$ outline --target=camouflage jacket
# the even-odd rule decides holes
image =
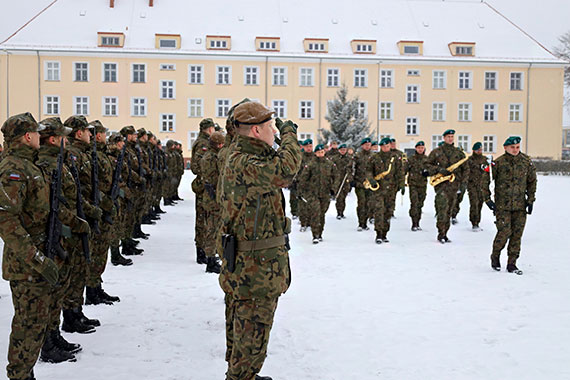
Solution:
[[[222,147],[218,153],[218,166],[221,170],[225,165],[227,159],[231,152],[235,150],[235,140],[237,140],[237,137],[233,137],[226,133],[224,146]],[[223,176],[219,176],[217,185],[216,196],[218,204],[220,204],[221,200],[220,196],[222,191],[223,181]]]
[[[221,230],[219,235],[228,234],[235,236],[237,241],[261,240],[287,235],[290,231],[290,220],[285,217],[284,198],[281,189],[288,186],[300,168],[301,156],[298,146],[296,133],[287,133],[281,136],[281,147],[276,151],[263,141],[243,136],[237,136],[234,150],[230,152],[227,161],[220,174],[224,179],[221,197]],[[278,247],[244,252],[237,251],[235,269],[233,273],[228,271],[226,259],[222,259],[222,271],[219,278],[220,285],[226,294],[236,299],[249,299],[263,297],[276,297],[285,292],[290,284],[290,273],[288,253],[285,244]],[[222,252],[220,241],[218,251]]]
[[[112,207],[103,207],[112,203],[110,196],[113,175],[114,169],[114,164],[111,160],[108,155],[107,149],[107,145],[103,143],[97,143],[98,170],[99,188],[101,193],[102,207],[105,211],[110,212]]]
[[[293,181],[295,183],[298,193],[299,196],[303,197],[304,195],[303,196],[304,191],[308,191],[308,189],[305,189],[299,182],[299,180],[302,175],[304,169],[312,160],[316,158],[316,157],[313,152],[310,152],[300,151],[301,157],[301,165],[299,170]]]
[[[391,153],[396,156],[396,159],[400,161],[400,165],[399,166],[401,171],[402,185],[400,188],[404,186],[405,180],[405,167],[408,159],[406,154],[398,149],[391,149]],[[398,189],[395,190],[398,191]]]
[[[136,149],[137,143],[133,141],[126,141],[127,146],[125,156],[125,165],[127,165],[128,173],[127,182],[131,188],[138,188],[142,187],[144,178],[139,175],[139,162],[137,156]]]
[[[336,178],[337,180],[335,184],[335,194],[341,186],[341,182],[346,176],[345,183],[349,183],[353,181],[354,175],[354,160],[347,154],[343,155],[339,154],[333,160],[336,166]]]
[[[218,156],[219,151],[214,148],[210,147],[210,149],[205,153],[201,159],[201,170],[204,186],[212,186],[213,192],[213,197],[207,190],[205,193],[203,206],[206,211],[216,211],[220,209],[216,198],[216,189],[217,187],[220,169],[219,165]]]
[[[315,156],[315,158],[309,161],[303,168],[302,172],[298,178],[299,182],[299,187],[303,189],[304,197],[330,198],[330,196],[336,192],[335,185],[337,182],[336,177],[336,166],[332,161],[325,157],[320,158]]]
[[[373,154],[368,162],[366,173],[366,178],[371,179],[384,171],[390,170],[386,176],[380,180],[377,181],[380,187],[378,191],[383,194],[389,193],[399,189],[403,186],[404,181],[402,167],[402,161],[395,155],[391,152],[384,152],[380,151],[379,153]]]
[[[530,203],[534,203],[537,183],[536,169],[531,160],[526,154],[519,153],[516,157],[506,153],[495,160],[495,166],[492,167],[492,176],[495,183],[495,203],[498,211],[516,211],[525,210],[526,205]],[[483,195],[483,199],[487,200],[491,199],[491,192],[489,188],[491,180],[489,174],[485,172],[484,178]]]
[[[325,157],[330,159],[334,161],[333,162],[341,155],[339,151],[339,149],[332,149],[332,148],[325,153]]]
[[[485,172],[484,169],[487,165],[487,158],[481,154],[477,154],[473,153],[465,164],[466,166],[467,180],[467,184],[469,191],[481,190],[483,183],[483,176]]]
[[[119,187],[124,193],[124,198],[131,198],[131,192],[129,188],[127,182],[128,176],[127,153],[125,149],[125,154],[121,168],[120,167],[121,173]],[[114,146],[110,146],[107,150],[107,154],[112,165],[114,171],[118,164],[118,160],[121,153],[121,150]]]
[[[461,149],[457,148],[452,144],[448,144],[444,143],[439,147],[435,149],[429,154],[426,168],[430,176],[440,173],[441,170],[446,169],[453,164],[459,161],[465,157],[465,153]],[[466,181],[466,164],[465,162],[453,171],[455,178],[454,182],[444,181],[435,187],[436,191],[448,189],[448,188],[452,191],[459,188],[462,183]]]
[[[429,157],[424,154],[420,154],[416,153],[408,159],[405,163],[405,172],[408,177],[407,182],[410,187],[427,187],[427,177],[422,176],[422,172],[426,167],[426,163]]]
[[[355,162],[355,168],[354,179],[356,188],[364,188],[363,182],[366,180],[366,174],[368,162],[372,156],[372,152],[361,149],[355,156],[354,160]]]
[[[5,280],[27,280],[40,282],[44,280],[40,274],[33,269],[37,260],[42,260],[45,255],[37,252],[44,249],[49,210],[49,187],[44,178],[41,169],[34,164],[36,152],[33,148],[13,142],[0,163],[0,236],[4,242],[2,265],[2,275]]]
[[[90,200],[92,196],[92,185],[91,178],[92,174],[91,155],[92,146],[91,145],[80,140],[71,139],[72,144],[67,146],[68,153],[72,155],[71,159],[75,159],[75,162],[79,176],[79,180],[81,185],[81,192],[85,200]]]
[[[197,177],[201,177],[201,166],[200,161],[203,155],[208,151],[209,145],[209,137],[206,133],[201,131],[199,134],[197,139],[192,146],[191,155],[191,170]]]

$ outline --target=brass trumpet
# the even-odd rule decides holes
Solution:
[[[443,182],[448,181],[451,183],[455,181],[455,175],[452,173],[449,175],[444,175],[440,173],[438,173],[430,178],[430,185],[434,186],[434,187]],[[451,172],[452,172],[465,162],[468,160],[468,155],[464,152],[463,152],[465,157],[459,161],[451,165],[446,169]]]
[[[386,171],[380,173],[373,178],[377,181],[378,181],[382,179],[388,175],[391,171],[392,167],[392,164],[394,160],[393,156],[390,161],[389,165]],[[377,191],[379,188],[379,184],[375,185],[377,186],[372,186],[367,178],[363,183],[365,189],[368,189],[373,191]]]

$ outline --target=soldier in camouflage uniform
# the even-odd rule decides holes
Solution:
[[[209,143],[209,137],[214,131],[215,127],[212,119],[208,118],[200,121],[200,132],[197,139],[192,146],[191,159],[191,170],[197,176],[192,183],[192,190],[194,191],[196,199],[195,204],[195,241],[197,253],[197,262],[200,264],[207,264],[207,258],[204,250],[205,242],[205,222],[206,214],[203,205],[204,189],[201,171],[201,159],[208,149]]]
[[[351,182],[353,182],[354,162],[351,156],[347,155],[348,150],[346,144],[341,144],[339,147],[339,153],[333,161],[336,165],[337,173],[336,177],[338,181],[335,185],[335,190],[337,217],[339,220],[345,218],[344,213],[346,205],[345,200],[351,189]]]
[[[537,184],[536,169],[529,156],[520,152],[520,137],[510,137],[504,142],[505,153],[496,159],[495,165],[492,169],[492,177],[495,182],[495,191],[494,202],[491,198],[491,193],[489,187],[491,180],[490,175],[486,174],[484,178],[483,196],[488,207],[494,212],[496,219],[497,233],[493,242],[493,247],[491,257],[491,265],[494,270],[501,271],[500,255],[508,240],[508,254],[507,271],[511,273],[522,274],[522,271],[517,268],[516,264],[520,254],[520,247],[527,215],[532,214]]]
[[[309,226],[311,217],[309,208],[307,202],[308,191],[303,184],[299,183],[299,179],[301,176],[304,169],[315,157],[313,150],[313,139],[307,139],[303,142],[303,146],[302,161],[301,168],[297,175],[297,178],[293,179],[297,181],[297,188],[298,206],[299,220],[301,224],[300,232],[305,232]]]
[[[364,138],[361,142],[361,150],[356,154],[354,159],[355,165],[355,172],[354,176],[355,188],[355,192],[357,197],[357,201],[358,231],[368,230],[367,222],[369,215],[369,211],[368,209],[372,195],[372,191],[364,188],[364,182],[366,179],[366,173],[369,161],[372,155],[371,148],[371,138]]]
[[[446,176],[453,174],[456,178],[452,183],[449,179],[435,186],[436,195],[435,200],[437,219],[438,234],[437,239],[442,244],[451,242],[447,236],[450,225],[451,214],[452,208],[455,204],[458,190],[461,183],[465,178],[465,164],[461,165],[451,173],[447,168],[461,160],[466,156],[462,150],[454,146],[454,130],[448,129],[443,134],[444,140],[442,145],[431,152],[428,158],[425,176],[439,174]]]
[[[338,141],[334,140],[330,143],[330,149],[325,153],[325,157],[333,161],[334,163],[340,154],[339,150]]]
[[[374,202],[374,196],[370,196],[367,203],[366,207],[368,214],[368,220],[369,224],[374,225],[374,215],[376,207],[375,203]],[[378,141],[375,140],[371,142],[371,147],[370,151],[372,154],[372,156],[377,153],[378,153],[380,149]]]
[[[380,142],[380,152],[372,155],[368,162],[366,174],[368,180],[373,188],[378,186],[377,190],[373,191],[374,217],[376,236],[375,242],[378,244],[390,242],[387,238],[387,234],[390,228],[390,195],[394,192],[394,188],[399,189],[403,186],[404,179],[402,175],[403,172],[401,167],[402,163],[390,150],[390,138],[383,138]],[[385,174],[383,178],[377,180],[373,178],[381,173]]]
[[[484,171],[487,166],[487,158],[481,154],[483,151],[481,142],[477,142],[473,145],[472,154],[469,159],[465,164],[468,175],[467,182],[467,186],[470,205],[470,219],[473,231],[480,231],[481,229],[479,225],[481,217],[481,212],[483,201],[482,187]]]
[[[285,217],[282,188],[287,187],[300,168],[301,156],[297,142],[296,125],[289,121],[279,124],[281,146],[276,152],[272,147],[274,140],[274,130],[271,116],[273,112],[257,102],[246,102],[235,108],[235,119],[239,126],[234,150],[230,153],[220,175],[224,177],[221,197],[222,221],[221,233],[234,236],[237,242],[234,272],[230,271],[227,259],[223,260],[220,284],[226,295],[226,331],[227,343],[226,360],[228,364],[226,380],[268,380],[272,378],[258,376],[266,356],[268,340],[279,296],[287,290],[291,281],[288,253],[287,235],[290,230],[290,220]]]
[[[395,138],[390,138],[390,148],[391,152],[395,155],[397,160],[401,161],[399,166],[402,172],[401,175],[402,178],[405,178],[405,172],[404,174],[405,166],[405,161],[407,161],[406,155],[401,150],[397,149],[396,142]],[[392,194],[390,194],[389,205],[389,211],[390,217],[394,217],[394,210],[395,212],[397,193],[401,192],[403,198],[405,191],[405,182],[402,182],[402,186],[399,188],[395,188]]]
[[[45,181],[41,170],[34,163],[37,152],[40,147],[40,132],[41,128],[29,112],[9,117],[1,127],[4,139],[10,145],[0,166],[0,236],[4,242],[2,266],[2,277],[10,283],[14,312],[9,340],[7,376],[10,380],[34,380],[33,368],[37,360],[46,335],[53,288],[59,280],[58,265],[44,254],[49,208],[49,186]]]
[[[423,205],[426,197],[427,189],[427,178],[422,174],[426,167],[426,163],[428,158],[425,154],[425,144],[423,141],[419,141],[415,146],[416,153],[411,157],[405,161],[405,172],[409,189],[410,205],[409,215],[412,220],[412,231],[422,230],[419,224],[421,218]]]
[[[203,206],[206,214],[204,248],[207,260],[206,272],[211,273],[220,273],[220,267],[216,253],[216,239],[219,228],[220,212],[220,207],[216,198],[216,188],[220,171],[218,157],[219,150],[223,147],[225,136],[220,132],[215,132],[210,135],[209,142],[209,149],[203,156],[201,160],[201,170],[205,191],[203,199]]]
[[[323,240],[322,233],[324,229],[325,219],[325,214],[329,207],[331,197],[335,191],[334,186],[337,181],[335,178],[336,172],[336,166],[332,161],[325,157],[324,145],[318,144],[315,148],[315,158],[309,161],[303,169],[299,177],[299,186],[304,189],[305,198],[307,202],[306,206],[310,220],[310,225],[313,238],[313,243],[317,244]]]

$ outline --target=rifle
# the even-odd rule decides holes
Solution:
[[[50,210],[48,218],[48,222],[47,239],[45,244],[46,254],[48,258],[53,259],[55,255],[59,256],[64,261],[68,256],[68,255],[61,245],[62,223],[59,219],[59,215],[60,201],[66,203],[66,202],[61,193],[62,187],[63,155],[64,143],[63,138],[60,147],[60,151],[57,160],[57,168],[52,171],[50,187]]]
[[[99,190],[98,171],[98,161],[96,143],[96,133],[93,137],[93,148],[91,153],[92,163],[91,161],[92,169],[91,177],[92,191],[91,195],[93,206],[98,207],[100,203],[101,197]],[[100,234],[99,224],[97,220],[93,220],[93,229],[96,234]]]
[[[347,179],[349,173],[347,171],[342,181],[341,180],[341,184],[336,194],[335,199],[338,199],[338,197],[343,187],[346,180],[346,177]]]
[[[120,184],[122,167],[124,159],[126,148],[126,144],[124,144],[120,154],[119,155],[115,169],[113,173],[111,188],[110,195],[113,202],[117,210],[119,210],[118,199],[120,191],[119,184]]]
[[[79,218],[86,219],[82,204],[83,202],[83,197],[81,191],[81,185],[77,168],[75,162],[75,157],[71,155],[71,166],[70,170],[75,182],[76,186],[77,193],[76,200],[76,213]],[[90,258],[89,237],[87,233],[79,234],[82,244],[82,250],[87,263],[91,262]]]
[[[127,181],[127,186],[130,190],[133,187],[132,182],[132,173],[131,156],[129,155],[127,155],[128,174]],[[130,212],[132,209],[132,202],[129,197],[129,199],[127,199],[127,210]],[[125,145],[126,147],[126,142]]]

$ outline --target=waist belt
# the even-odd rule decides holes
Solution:
[[[237,251],[250,251],[266,249],[282,246],[286,245],[285,236],[278,236],[274,237],[265,239],[248,241],[237,241]]]

